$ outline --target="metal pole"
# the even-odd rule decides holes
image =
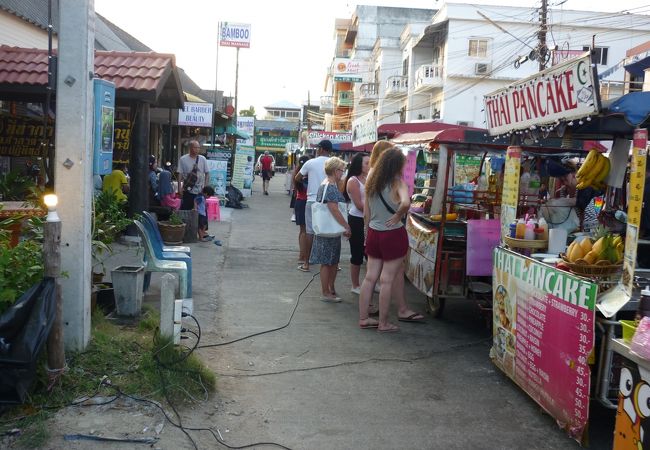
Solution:
[[[62,373],[65,367],[65,357],[63,335],[63,309],[60,286],[58,281],[61,271],[61,255],[60,251],[61,237],[61,221],[46,221],[43,226],[43,248],[44,276],[54,278],[55,282],[55,318],[47,342],[48,374],[50,387],[55,382]]]
[[[539,61],[539,71],[543,71],[546,67],[546,55],[548,51],[546,44],[547,22],[547,0],[542,0],[542,3],[540,15],[540,20],[539,43],[538,53]]]
[[[218,22],[217,45],[216,55],[215,76],[215,85],[213,101],[213,113],[212,136],[212,142],[211,149],[213,150],[215,149],[216,133],[216,119],[218,91],[217,92],[218,80],[218,59],[220,42],[221,26],[221,22]]]

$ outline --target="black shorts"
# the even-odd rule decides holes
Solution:
[[[208,219],[206,215],[203,215],[199,214],[198,217],[198,225],[199,229],[207,230],[208,228]]]
[[[271,178],[271,170],[262,170],[262,179],[265,180],[270,180]]]
[[[349,239],[350,251],[351,255],[350,262],[351,264],[359,266],[363,264],[365,251],[364,244],[365,239],[364,236],[364,219],[361,217],[353,216],[348,214],[348,223],[351,229],[351,235]]]
[[[305,215],[306,205],[307,199],[303,200],[295,200],[294,210],[295,216],[295,221],[296,225],[306,225],[305,219]]]

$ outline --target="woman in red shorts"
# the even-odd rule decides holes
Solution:
[[[391,295],[395,296],[398,304],[398,320],[422,321],[424,317],[409,310],[404,298],[403,282],[396,281],[397,276],[403,278],[404,258],[408,250],[408,237],[402,221],[408,211],[410,204],[408,188],[402,179],[402,173],[406,160],[402,152],[396,148],[389,148],[382,152],[373,168],[365,185],[366,203],[364,210],[365,225],[368,229],[366,243],[366,252],[368,259],[366,275],[362,284],[359,305],[359,327],[364,328],[378,328],[379,332],[396,332],[400,328],[389,322],[388,317]],[[378,279],[380,284],[379,305],[379,322],[368,317],[368,308],[374,285]],[[397,285],[401,285],[401,292],[392,292]]]

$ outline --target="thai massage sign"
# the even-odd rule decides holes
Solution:
[[[499,247],[494,251],[493,280],[493,344],[490,355],[494,363],[512,379],[541,406],[576,440],[582,441],[588,420],[590,384],[590,371],[588,360],[594,346],[595,304],[598,287],[595,283]]]
[[[491,136],[541,125],[550,124],[560,120],[569,120],[583,118],[597,113],[599,109],[598,87],[596,83],[595,69],[591,66],[591,55],[587,52],[582,57],[567,61],[514,84],[506,88],[494,92],[484,97],[487,127]]]
[[[226,22],[221,22],[220,26],[219,45],[227,47],[250,48],[251,28],[251,24],[246,24]]]
[[[38,156],[42,157],[47,156],[48,147],[53,143],[54,126],[51,123],[46,130],[42,120],[34,120],[23,117],[12,117],[4,115],[0,115],[0,156]],[[44,141],[44,130],[46,133]]]

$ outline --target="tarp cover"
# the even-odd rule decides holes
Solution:
[[[636,127],[644,123],[650,114],[650,92],[632,92],[618,98],[612,102],[606,110],[606,114],[622,114],[626,122],[632,126]]]
[[[0,318],[0,403],[19,403],[23,402],[35,376],[36,360],[48,337],[55,315],[55,282],[53,278],[45,278],[39,283],[33,286],[18,299]]]

